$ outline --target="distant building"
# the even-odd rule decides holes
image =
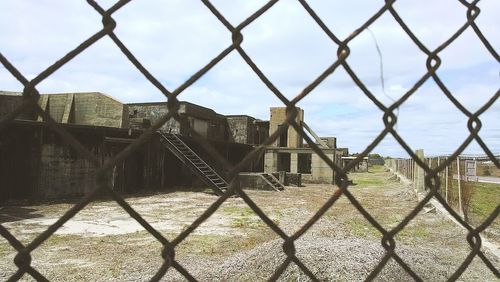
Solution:
[[[323,160],[308,146],[304,146],[303,137],[290,125],[277,139],[272,145],[266,148],[264,166],[264,171],[270,173],[278,172],[282,171],[292,173],[300,173],[303,182],[324,183],[333,183],[335,174],[331,167]],[[336,148],[336,137],[320,137],[315,134],[310,127],[305,124],[304,119],[304,112],[300,107],[295,121],[306,130],[315,136],[317,144],[328,158],[340,167],[342,166],[341,157],[347,154],[345,150]],[[272,107],[270,110],[270,119],[269,136],[281,127],[285,127],[284,122],[286,118],[286,107]]]

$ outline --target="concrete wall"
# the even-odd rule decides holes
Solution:
[[[0,117],[12,112],[21,105],[23,101],[23,96],[22,98],[21,93],[16,92],[12,92],[0,91]],[[33,119],[33,112],[29,110],[20,114],[17,118],[20,119]]]
[[[226,117],[229,135],[229,141],[238,143],[258,145],[263,143],[268,138],[269,134],[269,122],[265,121],[258,120],[252,117],[244,115],[232,115]]]
[[[0,117],[5,115],[11,112],[16,108],[21,105],[22,101],[22,96],[13,94],[8,94],[4,92],[0,92]]]
[[[232,142],[257,145],[261,144],[268,138],[269,134],[269,122],[267,121],[258,120],[252,117],[244,115],[238,116],[226,116],[227,121],[230,140]]]
[[[128,107],[117,101],[107,96],[100,93],[79,93],[74,96],[75,102],[74,104],[75,108],[75,123],[78,124],[124,128],[129,128],[128,115]]]
[[[70,148],[56,144],[42,144],[40,150],[40,162],[36,193],[36,197],[43,198],[51,198],[75,196],[87,194],[94,190],[96,186],[95,178],[96,169],[88,160],[77,157]]]
[[[40,107],[49,113],[54,120],[60,123],[66,123],[82,125],[102,126],[120,128],[129,128],[128,107],[120,102],[101,93],[95,92],[93,93],[75,93],[53,94],[44,94],[40,96],[39,103]]]
[[[11,199],[40,199],[73,197],[87,194],[95,188],[95,182],[96,168],[62,140],[58,134],[54,132],[45,124],[32,121],[28,122],[15,121],[8,124],[0,136],[0,176],[1,182],[0,201]],[[108,161],[127,146],[127,143],[118,143],[106,140],[108,138],[136,138],[140,132],[134,132],[129,136],[128,130],[109,128],[99,128],[69,125],[62,126],[103,163]],[[114,189],[120,192],[134,192],[144,188],[142,180],[143,175],[139,168],[142,164],[137,160],[145,157],[142,149],[131,155],[115,169],[116,174],[113,178],[110,174],[110,183],[115,183]]]
[[[336,141],[336,137],[321,137],[321,140],[325,142],[324,143],[329,147],[327,148],[331,148],[336,149],[337,147]]]
[[[286,107],[271,107],[270,110],[269,133],[269,135],[273,134],[278,128],[286,119]],[[294,128],[290,126],[287,132],[288,135],[287,140],[287,147],[292,148],[298,148],[303,147],[303,139],[301,135],[296,132]],[[298,114],[296,120],[298,122],[304,120],[304,111],[298,107]],[[279,137],[272,145],[278,147],[280,143]]]
[[[257,173],[239,173],[238,178],[239,184],[242,189],[256,190],[275,191],[273,187],[267,183],[265,179],[263,178],[261,174]]]
[[[302,185],[302,174],[300,173],[280,172],[273,172],[272,174],[275,178],[279,180],[280,183],[286,186],[292,186],[301,187]]]
[[[252,144],[254,140],[254,132],[255,132],[253,124],[254,119],[248,116],[226,116],[227,121],[230,134],[230,140],[233,142],[247,144]]]
[[[136,104],[128,104],[129,114],[130,119],[146,119],[150,120],[149,124],[151,125],[156,123],[160,118],[168,113],[167,104],[165,103],[140,103]],[[181,134],[181,124],[177,121],[173,119],[169,119],[159,130],[165,132],[169,132],[177,134]],[[143,129],[148,126],[131,123],[131,128]],[[183,120],[184,123],[187,123],[187,120]]]
[[[254,140],[255,140],[253,144],[262,144],[266,141],[269,136],[269,121],[256,120],[255,125],[256,123],[256,135]]]
[[[266,151],[265,155],[264,156],[264,172],[268,173],[272,173],[278,171],[278,153],[275,151]]]
[[[316,154],[312,154],[311,166],[311,170],[312,180],[316,182],[330,183],[334,183],[334,173],[331,167]],[[334,156],[333,154],[329,155],[327,154],[330,160],[334,161]]]
[[[200,135],[205,138],[222,141],[228,139],[227,126],[226,120],[224,116],[218,114],[210,109],[186,102],[181,102],[179,110],[179,120],[171,119],[166,122],[159,130],[163,132],[186,135],[190,135],[190,129],[194,130]],[[157,103],[144,103],[128,104],[130,117],[133,121],[144,119],[149,119],[151,124],[156,123],[160,118],[168,113],[167,104],[166,102],[159,102]],[[139,124],[133,123],[133,128],[145,128]]]
[[[334,183],[334,171],[316,154],[310,150],[306,152],[309,149],[294,150],[297,151],[301,151],[301,153],[293,152],[293,150],[281,149],[282,152],[289,151],[290,159],[290,173],[300,173],[298,170],[299,164],[299,154],[306,154],[311,156],[311,173],[302,173],[302,179],[304,183],[310,182],[311,183]],[[264,172],[273,173],[279,171],[279,152],[275,149],[270,148],[265,152],[264,159]],[[341,158],[344,155],[342,150],[331,150],[325,153],[337,166],[341,167],[342,163]]]

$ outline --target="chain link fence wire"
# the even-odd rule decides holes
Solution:
[[[0,223],[0,233],[17,252],[14,262],[18,269],[8,280],[15,281],[27,274],[40,281],[47,281],[43,274],[32,266],[31,253],[56,232],[59,228],[100,195],[107,194],[164,246],[158,257],[163,263],[151,280],[156,281],[162,278],[169,269],[173,268],[190,281],[197,281],[175,258],[176,247],[216,211],[231,195],[236,194],[283,240],[283,250],[287,257],[268,280],[275,281],[293,261],[312,281],[319,281],[314,273],[296,256],[295,241],[308,231],[343,194],[382,236],[381,244],[386,252],[366,279],[373,281],[392,257],[411,277],[418,281],[422,280],[397,253],[397,245],[394,237],[406,227],[433,197],[468,231],[467,241],[470,246],[470,253],[450,277],[451,281],[458,279],[477,255],[495,276],[500,278],[499,272],[481,250],[481,234],[500,214],[500,205],[477,227],[473,228],[454,211],[439,192],[441,185],[439,175],[474,139],[496,167],[500,167],[499,161],[495,157],[479,135],[481,124],[480,116],[491,107],[500,96],[498,89],[478,111],[472,113],[457,100],[436,73],[442,63],[439,54],[468,29],[473,31],[494,59],[499,63],[499,56],[475,22],[480,13],[477,0],[472,1],[458,0],[467,9],[465,23],[451,36],[434,50],[428,49],[405,23],[394,7],[395,0],[386,0],[383,6],[345,39],[340,39],[325,24],[305,0],[298,0],[305,10],[337,47],[337,59],[314,80],[290,101],[281,92],[266,76],[241,46],[244,39],[242,31],[279,1],[270,1],[238,25],[234,27],[209,0],[201,0],[208,9],[227,29],[233,42],[206,65],[195,73],[178,88],[170,91],[146,69],[114,32],[117,23],[113,18],[114,13],[125,6],[131,0],[121,0],[105,11],[95,0],[86,0],[102,18],[102,29],[87,39],[31,80],[21,73],[4,55],[0,54],[0,62],[23,86],[23,104],[0,119],[0,130],[4,129],[7,123],[23,112],[33,110],[45,120],[50,127],[82,157],[91,162],[98,170],[95,189],[68,210],[53,224],[25,246]],[[217,161],[230,169],[229,177],[230,185],[225,193],[210,206],[186,229],[170,242],[154,228],[119,195],[111,188],[107,177],[115,166],[119,164],[153,136],[158,129],[169,120],[179,118],[179,103],[177,97],[232,52],[237,52],[267,87],[287,107],[287,117],[280,129],[269,136],[267,140],[248,154],[241,162],[233,166],[206,141],[203,146]],[[131,144],[109,161],[103,164],[75,138],[52,119],[38,104],[39,94],[37,87],[40,83],[92,45],[106,36],[110,38],[127,58],[144,76],[153,85],[167,97],[168,113],[163,116]],[[266,146],[272,144],[288,126],[293,127],[304,139],[311,148],[335,173],[335,183],[338,188],[316,213],[298,230],[290,236],[278,227],[247,194],[235,184],[239,172],[264,152]],[[297,111],[296,104],[339,68],[343,68],[359,88],[382,112],[385,127],[363,152],[345,167],[341,168],[328,158],[296,121]],[[425,170],[425,183],[428,193],[408,215],[394,228],[386,229],[370,214],[350,192],[347,172],[361,161],[389,134],[393,136],[418,166]],[[351,68],[346,60],[350,55],[349,43],[384,14],[390,14],[418,48],[427,56],[426,65],[427,72],[401,97],[387,107],[378,100]],[[395,127],[397,120],[396,110],[428,80],[433,80],[455,107],[468,117],[467,128],[470,134],[452,155],[433,169],[420,159],[398,133]]]

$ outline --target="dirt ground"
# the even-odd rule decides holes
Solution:
[[[51,281],[141,281],[150,279],[161,265],[161,245],[115,203],[110,201],[97,201],[88,206],[67,223],[53,236],[32,253],[32,265]],[[235,197],[228,200],[190,236],[176,248],[175,259],[196,278],[201,281],[265,281],[285,259],[282,249],[283,241],[267,227],[241,199]],[[295,244],[298,258],[320,279],[326,281],[363,281],[384,255],[380,235],[343,195],[340,200],[302,237]],[[396,253],[424,280],[443,281],[455,271],[470,251],[464,231],[438,212],[419,213],[396,238]],[[395,227],[418,203],[408,187],[391,179],[389,173],[379,168],[367,173],[354,173],[350,175],[356,185],[349,189],[366,209],[386,228]],[[126,199],[140,214],[169,240],[173,239],[217,199],[214,195],[197,192],[176,192],[166,194],[144,195]],[[249,195],[289,236],[307,221],[332,194],[336,186],[315,184],[302,187],[289,187],[283,192],[247,191]],[[0,208],[0,222],[24,243],[28,243],[72,206],[71,202],[30,206],[6,206]],[[17,270],[13,262],[15,251],[0,236],[0,281],[6,280]],[[462,276],[462,281],[499,281],[477,256]],[[398,264],[391,260],[376,279],[382,281],[399,281],[412,280]],[[283,281],[306,281],[308,277],[292,264],[279,279]],[[164,281],[184,281],[183,277],[171,268],[164,277]],[[500,264],[496,257],[486,253],[498,270]],[[24,276],[24,280],[34,280]]]

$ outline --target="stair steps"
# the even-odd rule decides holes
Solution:
[[[285,189],[285,187],[280,183],[278,179],[271,174],[267,173],[261,173],[261,175],[271,187],[277,191],[281,191]]]
[[[175,134],[158,132],[160,136],[160,142],[180,160],[185,165],[206,184],[218,195],[221,196],[228,187],[228,183],[212,168]]]

